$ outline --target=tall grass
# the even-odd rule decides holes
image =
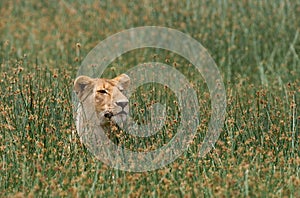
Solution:
[[[124,1],[16,1],[0,1],[0,76],[0,196],[96,196],[163,197],[167,196],[190,197],[213,197],[217,196],[230,197],[300,197],[299,111],[300,75],[300,39],[299,32],[300,4],[296,1],[222,1],[218,0],[206,1],[133,1],[129,3]],[[210,113],[210,104],[209,93],[200,74],[181,57],[163,50],[146,49],[130,52],[115,60],[105,73],[106,77],[113,77],[138,63],[152,61],[163,62],[171,65],[187,76],[190,81],[198,90],[201,120],[196,137],[186,152],[177,160],[163,169],[141,173],[131,173],[113,169],[96,160],[80,142],[76,134],[72,114],[72,84],[81,61],[96,44],[108,36],[128,28],[145,25],[165,26],[177,29],[190,35],[199,41],[207,48],[219,67],[224,79],[227,96],[227,114],[222,133],[214,149],[203,158],[198,158],[197,154],[207,129]],[[147,118],[147,110],[143,105],[151,100],[152,89],[159,90],[153,97],[171,105],[172,94],[158,94],[164,87],[147,85],[129,100],[132,105],[131,110],[140,122]],[[177,132],[169,129],[168,133],[161,133],[147,141],[130,139],[131,143],[139,142],[133,149],[144,148],[150,145],[160,146]],[[167,126],[174,127],[172,114],[176,114],[176,108],[170,112]],[[141,114],[143,108],[146,113]]]

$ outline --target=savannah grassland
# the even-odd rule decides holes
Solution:
[[[269,197],[300,197],[300,110],[300,2],[291,0],[255,1],[214,0],[208,1],[122,1],[72,1],[68,0],[52,1],[0,1],[0,187],[0,197],[13,196],[44,197],[81,197],[85,196],[114,197]],[[106,72],[107,77],[114,77],[137,63],[153,61],[162,62],[173,66],[187,76],[197,90],[199,100],[201,120],[198,128],[197,135],[187,151],[173,163],[159,170],[139,173],[126,172],[114,169],[95,159],[80,142],[78,136],[72,133],[76,130],[72,115],[72,85],[81,62],[90,50],[107,37],[125,29],[144,25],[166,26],[188,34],[203,44],[215,61],[222,75],[226,89],[227,99],[227,113],[222,133],[214,148],[203,159],[196,156],[204,138],[210,116],[209,93],[199,73],[182,58],[166,51],[146,49],[128,53],[112,63]],[[147,150],[147,146],[162,146],[176,133],[171,111],[166,124],[170,128],[145,141],[132,139],[130,144],[139,143],[134,149]],[[130,100],[137,120],[144,121],[143,112],[148,112],[144,101],[158,99],[149,95],[149,86],[140,90],[146,94],[134,95]],[[158,98],[169,105],[173,104],[168,95],[158,94]],[[127,137],[119,140],[126,145]]]

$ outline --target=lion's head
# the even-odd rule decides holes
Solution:
[[[78,116],[84,116],[86,120],[98,122],[94,124],[98,124],[103,125],[111,120],[117,122],[125,120],[126,116],[129,112],[128,99],[122,92],[128,88],[130,82],[130,78],[125,74],[122,74],[112,79],[95,78],[91,78],[87,76],[80,76],[75,80],[74,85],[74,90],[78,98],[81,105],[81,111],[77,113],[82,114]]]

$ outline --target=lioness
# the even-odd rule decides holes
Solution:
[[[122,92],[127,89],[130,83],[130,78],[126,74],[122,74],[113,79],[95,78],[91,78],[87,76],[81,76],[77,77],[74,83],[74,90],[79,100],[78,108],[76,114],[76,125],[78,133],[80,138],[87,133],[92,132],[96,130],[102,130],[112,121],[115,123],[119,123],[124,121],[129,111],[128,98]]]

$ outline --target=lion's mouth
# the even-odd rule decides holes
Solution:
[[[113,115],[113,113],[111,112],[106,112],[105,114],[104,112],[104,117],[109,118],[110,119]]]
[[[121,111],[116,114],[111,113],[113,112],[107,112],[104,114],[104,118],[105,117],[110,119],[114,116],[120,115],[124,114],[122,115],[127,115],[127,111],[126,113],[124,110]]]
[[[123,115],[127,115],[127,111],[126,113],[124,110],[120,111],[119,113],[115,114],[115,116],[125,114]]]

